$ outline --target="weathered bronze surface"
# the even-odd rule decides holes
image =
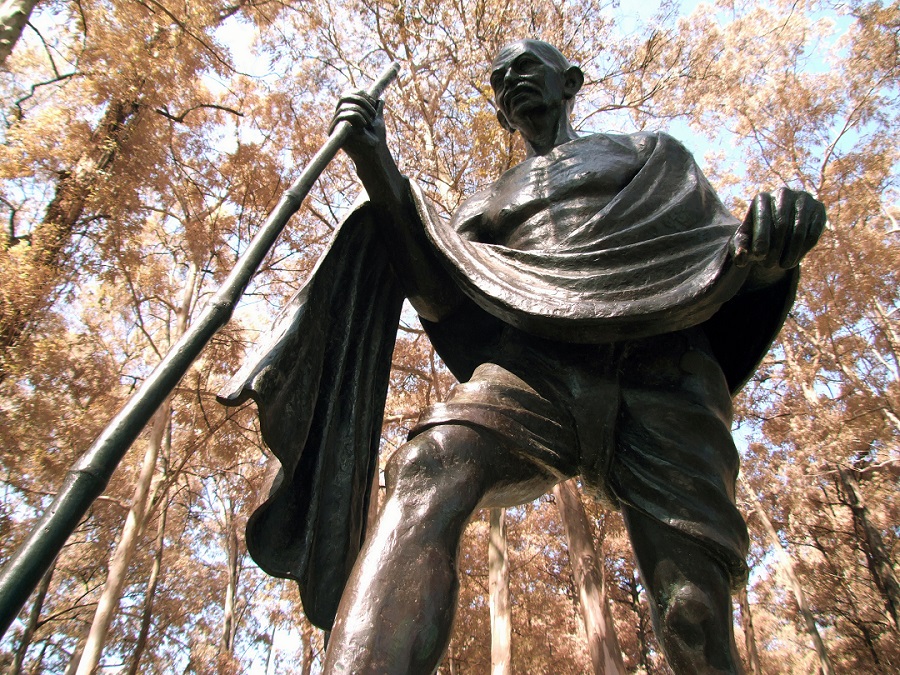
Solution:
[[[362,93],[343,98],[334,119],[351,123],[355,130],[346,147],[371,198],[344,222],[308,284],[290,301],[265,344],[232,381],[223,398],[233,405],[252,396],[259,405],[263,435],[281,464],[269,497],[248,524],[248,548],[265,571],[298,580],[308,617],[331,632],[326,672],[359,673],[420,673],[435,670],[449,639],[457,594],[456,555],[464,525],[477,508],[516,505],[540,496],[560,480],[579,474],[588,492],[622,510],[650,602],[656,630],[673,670],[680,673],[741,672],[732,633],[730,592],[746,579],[747,530],[733,499],[739,459],[730,434],[731,400],[768,348],[793,300],[800,260],[816,242],[825,224],[825,208],[808,194],[786,190],[757,196],[743,223],[728,214],[685,147],[664,133],[576,135],[568,119],[584,75],[549,44],[526,39],[504,47],[492,65],[491,81],[501,125],[524,136],[528,158],[464,203],[449,223],[433,218],[417,187],[400,173],[386,143],[379,103]],[[447,401],[428,408],[387,466],[388,499],[374,531],[364,537],[365,508],[376,458],[393,339],[403,296],[410,299],[439,353],[460,381]]]

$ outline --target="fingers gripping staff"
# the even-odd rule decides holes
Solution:
[[[285,198],[289,197],[297,203],[293,210],[299,209],[299,204],[309,191],[314,181],[334,157],[339,149],[344,146],[351,134],[352,128],[350,121],[341,119],[333,123],[330,132],[329,138],[323,146],[316,154],[303,173],[285,194]],[[378,99],[389,84],[397,77],[400,67],[399,62],[394,62],[383,71],[375,82],[364,95],[372,99]]]
[[[341,122],[347,122],[354,126],[364,128],[370,133],[377,133],[374,126],[376,118],[382,123],[381,116],[383,112],[383,101],[377,99],[364,91],[358,91],[344,94],[339,101],[334,118],[331,124],[330,132],[339,126]]]

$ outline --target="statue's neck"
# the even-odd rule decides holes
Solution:
[[[563,115],[556,118],[553,124],[534,130],[520,130],[525,140],[527,157],[546,155],[556,147],[573,140],[578,137],[568,118],[567,110]]]

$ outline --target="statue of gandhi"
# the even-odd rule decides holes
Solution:
[[[259,403],[263,434],[281,464],[269,499],[250,520],[247,545],[264,570],[299,580],[307,615],[331,632],[325,673],[425,673],[435,671],[448,644],[457,598],[457,554],[464,527],[477,508],[514,506],[535,499],[566,478],[580,475],[585,491],[622,512],[648,596],[656,634],[676,673],[742,673],[733,638],[731,592],[746,581],[747,528],[734,503],[739,458],[731,436],[732,396],[751,375],[779,329],[794,298],[800,260],[815,244],[825,225],[825,208],[808,194],[785,189],[755,197],[743,223],[730,216],[683,145],[663,133],[577,135],[569,120],[584,74],[549,43],[522,39],[503,48],[493,62],[490,79],[500,125],[524,138],[528,158],[462,204],[449,223],[435,218],[417,187],[401,174],[386,142],[380,103],[360,93],[343,97],[333,120],[350,122],[355,130],[346,148],[369,195],[363,216],[348,217],[307,286],[292,299],[267,343],[233,380],[228,403],[254,398]],[[386,464],[387,499],[373,532],[362,536],[393,338],[402,297],[408,298],[445,363],[460,381],[446,401],[425,410],[403,445]]]

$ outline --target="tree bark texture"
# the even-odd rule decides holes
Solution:
[[[228,561],[228,576],[223,609],[223,615],[222,632],[219,651],[220,655],[232,656],[234,649],[234,640],[237,628],[236,613],[236,594],[239,575],[238,563],[239,559],[238,538],[234,516],[234,508],[231,500],[226,500],[223,504],[225,548]]]
[[[606,594],[602,569],[597,555],[589,522],[577,487],[572,479],[558,484],[553,488],[557,506],[567,536],[570,562],[579,596],[579,601],[594,673],[598,675],[624,675],[625,668]]]
[[[37,0],[3,0],[0,6],[0,66],[4,65],[28,22],[31,12],[37,4]]]
[[[893,621],[895,630],[899,627],[898,614],[900,610],[900,585],[895,574],[888,550],[879,531],[872,523],[858,482],[853,472],[839,467],[838,472],[847,504],[851,510],[856,530],[860,534],[868,565],[876,585],[883,597],[887,611]]]
[[[745,644],[753,675],[762,675],[762,671],[761,664],[756,642],[755,630],[752,619],[752,615],[746,588],[742,588],[738,595],[741,612],[741,621],[745,639]]]
[[[124,588],[130,563],[146,521],[148,497],[157,459],[170,418],[170,404],[168,401],[157,414],[152,427],[130,510],[116,548],[110,560],[108,573],[75,675],[91,675],[96,672],[107,636]]]
[[[137,675],[141,659],[146,647],[153,615],[153,606],[159,579],[164,548],[165,532],[167,513],[166,505],[162,504],[158,520],[157,534],[154,546],[155,550],[153,562],[147,584],[142,614],[141,625],[132,655],[128,675]]]
[[[512,675],[511,654],[512,625],[511,618],[511,607],[509,589],[509,568],[505,514],[505,509],[490,509],[489,571],[490,608],[491,626],[491,675]]]

